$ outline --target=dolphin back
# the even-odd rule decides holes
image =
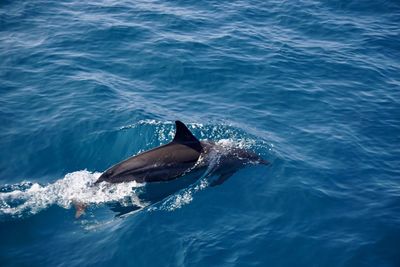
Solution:
[[[96,182],[97,183],[104,181],[112,183],[118,183],[131,181],[144,182],[150,182],[169,181],[182,175],[196,164],[203,150],[202,144],[181,121],[175,121],[176,129],[174,138],[170,143],[153,149],[127,159],[113,166],[105,171]]]

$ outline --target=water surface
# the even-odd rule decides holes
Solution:
[[[0,12],[0,266],[356,266],[399,266],[400,214],[400,139],[400,59],[399,38],[400,6],[396,1],[113,1],[2,1]],[[270,167],[250,166],[239,171],[221,186],[210,187],[201,179],[151,206],[138,201],[131,192],[141,188],[138,184],[119,185],[107,191],[95,191],[89,185],[108,167],[128,157],[172,140],[175,119],[185,121],[196,136],[250,149],[273,163]],[[142,203],[142,209],[122,217],[116,217],[109,204]],[[80,220],[75,219],[71,201],[76,198],[93,202]]]

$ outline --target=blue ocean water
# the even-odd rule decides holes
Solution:
[[[400,170],[400,5],[398,1],[248,1],[129,1],[23,0],[0,2],[0,266],[389,266],[400,266]],[[141,203],[136,194],[141,186],[134,184],[120,184],[109,190],[97,190],[87,186],[108,167],[130,156],[170,141],[173,135],[175,119],[183,120],[199,139],[209,139],[252,150],[271,162],[270,166],[249,166],[240,170],[220,186],[210,187],[201,179],[153,204]],[[117,218],[110,205],[128,203],[142,204],[142,209]],[[73,199],[91,203],[85,215],[78,219],[74,218]]]

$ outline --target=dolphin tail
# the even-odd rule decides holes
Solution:
[[[84,213],[85,215],[85,209],[87,205],[81,202],[77,201],[73,201],[73,204],[76,210],[75,215],[75,219],[76,219],[80,218]]]

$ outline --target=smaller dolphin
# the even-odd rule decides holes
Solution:
[[[209,155],[213,153],[219,154],[219,162],[214,168],[214,172],[219,174],[220,178],[211,185],[217,185],[223,182],[246,163],[261,164],[270,164],[255,153],[241,148],[226,148],[211,141],[199,141],[181,121],[175,121],[176,131],[174,138],[170,143],[147,151],[127,159],[107,169],[98,179],[95,183],[97,184],[101,182],[117,183],[133,181],[141,183],[147,183],[168,181],[176,179],[191,171],[206,167],[209,163]]]

